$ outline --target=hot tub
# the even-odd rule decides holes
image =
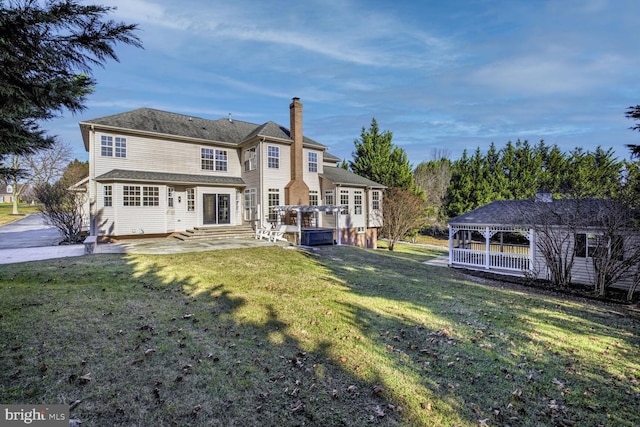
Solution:
[[[329,245],[333,245],[334,241],[334,233],[333,229],[327,228],[306,228],[301,230],[301,244],[305,246]]]

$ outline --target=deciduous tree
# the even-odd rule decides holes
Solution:
[[[424,223],[426,206],[424,200],[421,196],[410,190],[397,187],[387,189],[383,202],[384,221],[381,234],[388,239],[389,250],[393,251],[396,243],[414,230],[421,227]]]

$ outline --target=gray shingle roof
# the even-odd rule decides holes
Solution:
[[[495,201],[449,220],[447,224],[454,225],[512,226],[527,226],[533,224],[561,225],[570,223],[574,225],[589,226],[597,226],[602,223],[602,219],[613,209],[627,209],[609,200],[599,199],[560,199],[549,202],[534,200],[519,200]]]
[[[88,125],[98,125],[182,137],[235,144],[239,144],[253,137],[262,137],[286,140],[291,140],[289,129],[270,121],[261,125],[228,118],[212,120],[147,108],[140,108],[131,111],[85,121],[80,123],[81,127]],[[327,147],[309,138],[304,137],[304,144],[322,149]]]
[[[115,169],[95,178],[99,182],[116,181],[149,182],[183,184],[189,185],[196,184],[206,184],[228,186],[244,186],[246,185],[243,179],[238,177],[217,176],[207,175],[186,174],[159,172],[138,171]]]
[[[355,174],[347,170],[337,167],[333,167],[323,166],[323,173],[319,175],[337,185],[341,185],[361,187],[386,188],[386,186]]]

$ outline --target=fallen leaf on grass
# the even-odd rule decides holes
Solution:
[[[144,356],[150,356],[156,352],[156,350],[151,348],[146,350],[145,350],[144,354],[146,355]]]
[[[293,406],[291,410],[293,413],[299,412],[304,410],[304,403],[300,400],[298,400]]]
[[[386,414],[382,408],[378,405],[377,404],[374,411],[377,417],[381,418],[385,416]]]
[[[91,373],[86,373],[88,374],[82,375],[83,376],[79,377],[79,381],[81,384],[85,384],[91,381]]]
[[[373,393],[377,395],[379,395],[383,393],[384,392],[384,388],[379,385],[377,385],[373,387]]]
[[[69,411],[71,411],[75,409],[81,402],[82,404],[82,400],[76,400],[70,404],[69,407]]]
[[[82,423],[83,422],[78,419],[69,419],[69,427],[80,427],[80,426]]]

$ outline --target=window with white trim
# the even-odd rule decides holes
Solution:
[[[167,205],[169,208],[173,208],[174,206],[174,188],[172,187],[167,187]]]
[[[105,185],[103,188],[103,204],[105,207],[109,207],[113,206],[113,198],[112,200],[113,192],[113,187],[110,185]]]
[[[363,202],[363,195],[362,191],[358,190],[357,190],[355,191],[354,192],[354,214],[357,215],[361,215],[363,211],[362,200]]]
[[[114,141],[114,137],[105,135],[101,135],[101,151],[100,153],[102,157],[109,157],[126,158],[126,138],[122,137],[115,137],[115,144]]]
[[[380,210],[380,191],[378,190],[374,190],[371,192],[372,204],[372,210]]]
[[[195,189],[193,188],[187,188],[186,191],[186,203],[187,211],[195,211],[195,201],[196,203],[195,194]]]
[[[142,186],[142,206],[159,206],[159,186]]]
[[[201,170],[222,171],[228,171],[228,155],[227,150],[216,149],[208,148],[201,148]]]
[[[249,221],[256,219],[257,205],[257,192],[255,188],[253,188],[244,190],[244,220]]]
[[[123,185],[123,206],[141,206],[141,191],[140,186],[133,186]]]
[[[256,147],[254,147],[247,149],[244,153],[244,170],[246,171],[250,171],[254,170],[258,167],[257,166]]]
[[[310,190],[309,193],[309,205],[312,206],[318,206],[319,202],[319,196],[318,191],[314,190]]]
[[[278,213],[272,208],[280,205],[280,193],[279,189],[270,188],[268,191],[268,221],[272,222],[276,222]]]
[[[349,201],[349,194],[348,190],[340,190],[340,205],[344,205],[341,211],[341,214],[345,214],[345,215],[349,213],[349,207],[348,209]]]
[[[592,258],[601,255],[608,254],[612,259],[623,260],[624,256],[624,239],[620,236],[616,236],[610,241],[604,236],[599,234],[585,233],[577,233],[575,236],[575,256],[579,258]]]
[[[315,152],[309,152],[308,155],[308,168],[309,172],[318,172],[318,154]]]
[[[268,146],[267,149],[267,158],[268,168],[279,169],[279,147],[275,146]]]
[[[324,194],[324,203],[326,206],[330,206],[335,204],[334,194],[333,190],[326,190]],[[326,215],[333,215],[333,211],[326,211]]]

